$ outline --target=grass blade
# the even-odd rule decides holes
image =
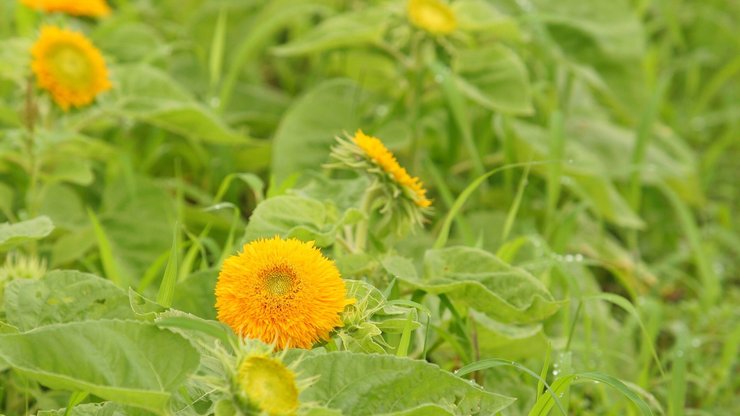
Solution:
[[[444,220],[437,239],[434,244],[433,248],[438,249],[443,248],[446,244],[448,240],[451,227],[453,221],[465,203],[472,194],[483,182],[496,173],[510,169],[522,167],[539,165],[551,163],[547,161],[535,161],[531,162],[518,163],[504,166],[492,170],[480,176],[471,182],[461,193],[455,201]]]
[[[500,366],[510,366],[524,372],[538,380],[538,384],[541,383],[550,394],[547,398],[551,397],[554,402],[558,407],[562,414],[568,416],[560,401],[557,394],[545,380],[528,368],[516,362],[497,359],[486,359],[472,363],[461,368],[454,373],[458,376],[461,377],[470,373]]]
[[[172,305],[178,274],[179,258],[179,223],[175,223],[174,232],[170,255],[159,290],[156,300],[158,304],[168,308]]]
[[[125,286],[124,277],[122,275],[114,257],[110,241],[105,232],[98,218],[92,210],[88,208],[87,213],[93,227],[99,250],[104,272],[107,278],[120,287],[125,287]]]

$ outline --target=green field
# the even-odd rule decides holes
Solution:
[[[403,416],[476,415],[603,415],[734,416],[740,414],[740,3],[727,0],[0,0],[0,415],[217,415]]]

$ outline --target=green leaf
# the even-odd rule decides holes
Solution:
[[[216,320],[215,299],[215,287],[219,270],[205,270],[191,274],[185,279],[177,283],[174,296],[173,307],[179,310],[190,313],[205,319]]]
[[[127,407],[111,402],[105,402],[101,403],[88,403],[75,406],[70,412],[68,416],[149,416],[151,413],[139,409]],[[37,416],[67,416],[66,409],[59,409],[55,410],[42,410],[37,413]]]
[[[64,184],[52,184],[45,187],[41,200],[39,209],[41,213],[49,217],[56,227],[71,230],[78,230],[85,227],[89,224],[82,201],[78,195],[71,186]]]
[[[50,388],[88,392],[101,398],[154,411],[161,414],[165,412],[171,394],[199,365],[199,356],[187,340],[178,335],[146,323],[132,321],[100,320],[50,325],[20,334],[0,335],[0,354],[18,373],[33,379]]]
[[[42,239],[50,234],[54,228],[52,221],[47,216],[40,216],[33,219],[20,222],[14,224],[6,223],[0,223],[0,251],[5,251],[18,245],[30,241]]]
[[[424,261],[424,278],[420,279],[412,276],[397,276],[402,280],[414,287],[436,295],[445,294],[456,303],[463,304],[505,323],[529,323],[539,321],[555,313],[563,302],[554,300],[552,296],[540,281],[523,269],[512,267],[486,251],[468,247],[451,247],[444,249],[427,251]]]
[[[19,85],[25,84],[28,75],[28,71],[31,61],[31,56],[28,51],[31,49],[32,43],[30,39],[26,38],[13,38],[9,39],[4,39],[0,44],[0,79],[5,79],[10,80]]]
[[[168,194],[150,180],[142,177],[136,177],[127,181],[118,177],[107,184],[103,197],[103,204],[100,210],[99,220],[109,242],[113,257],[121,275],[127,279],[143,276],[148,268],[155,262],[160,255],[170,249],[174,230],[173,223],[176,216],[172,200]]]
[[[533,110],[530,86],[526,67],[517,54],[511,50],[501,45],[496,44],[487,47],[460,51],[455,62],[454,70],[458,75],[457,85],[460,90],[471,99],[481,105],[492,110],[510,114],[531,114]]]
[[[509,360],[520,360],[524,358],[537,357],[544,355],[547,347],[547,340],[541,324],[527,325],[513,325],[500,323],[483,314],[471,309],[469,313],[470,320],[474,322],[481,357],[497,357]]]
[[[329,18],[321,22],[317,27],[285,45],[274,48],[273,53],[279,56],[293,56],[319,52],[332,49],[370,44],[381,40],[388,15],[387,11],[376,8],[365,8],[356,12],[344,13]]]
[[[503,13],[492,4],[484,0],[458,0],[451,4],[459,23],[460,30],[471,32],[485,32],[494,36],[498,39],[504,40],[517,41],[522,39],[522,34],[516,19]]]
[[[23,331],[50,324],[86,320],[112,318],[131,319],[135,317],[129,303],[129,298],[125,291],[115,285],[110,281],[91,274],[74,271],[51,271],[39,280],[17,279],[12,281],[6,286],[5,297],[5,309],[8,322],[16,326]]]
[[[337,226],[336,221],[336,215],[329,210],[326,204],[316,200],[297,196],[277,196],[266,200],[257,206],[250,219],[245,232],[244,241],[248,242],[260,238],[269,238],[279,235],[283,237],[294,237],[305,241],[314,240],[318,246],[327,246],[332,244],[334,240],[334,233]]]
[[[359,126],[358,115],[358,98],[361,94],[361,88],[352,81],[340,79],[323,82],[295,101],[282,119],[273,139],[272,166],[272,173],[278,183],[282,182],[294,173],[306,170],[319,170],[322,164],[328,161],[330,147],[335,143],[335,137],[345,132],[353,132]]]
[[[547,0],[532,0],[533,6],[538,13],[537,18],[553,26],[569,28],[591,38],[604,53],[614,58],[642,56],[644,48],[644,36],[642,26],[631,5],[627,0],[617,0],[605,2],[585,2],[578,0],[563,0],[555,2]],[[583,45],[578,43],[566,44],[562,45],[578,53],[578,47]]]
[[[162,40],[153,26],[128,19],[104,19],[91,34],[94,44],[109,54],[115,56],[117,62],[145,62],[157,57],[158,54],[167,54],[169,47]]]
[[[221,144],[255,144],[245,135],[239,134],[230,128],[211,111],[197,102],[178,84],[165,73],[152,67],[144,66],[131,66],[118,69],[120,88],[113,90],[118,94],[114,111],[180,135],[207,142]]]
[[[479,386],[459,378],[427,362],[383,355],[342,352],[322,353],[314,351],[292,351],[288,357],[299,358],[298,370],[306,377],[318,376],[318,380],[301,393],[301,401],[315,401],[331,408],[341,409],[344,415],[365,415],[409,411],[423,405],[428,406],[435,405],[454,415],[487,415],[494,414],[512,403],[512,398],[488,392]],[[421,414],[415,412],[399,414]],[[436,408],[434,414],[440,414]]]
[[[388,413],[384,413],[378,416],[445,416],[456,415],[453,411],[448,410],[444,407],[434,404],[425,404],[414,408],[397,412]]]

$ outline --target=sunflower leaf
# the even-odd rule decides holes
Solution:
[[[434,414],[473,415],[494,414],[512,403],[513,398],[485,391],[482,387],[447,372],[432,364],[422,361],[384,355],[339,352],[325,353],[316,350],[308,351],[293,351],[287,356],[287,360],[298,359],[298,372],[307,377],[318,376],[318,381],[302,392],[301,401],[315,401],[340,410],[346,415],[390,414],[409,415]],[[418,409],[421,405],[426,410],[434,409],[430,414]]]

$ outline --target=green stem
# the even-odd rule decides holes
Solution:
[[[356,252],[360,252],[364,251],[367,245],[367,241],[369,230],[369,224],[372,213],[372,207],[374,202],[377,186],[371,186],[365,193],[361,202],[360,209],[363,214],[367,217],[358,223],[355,232],[355,240],[354,247]]]

